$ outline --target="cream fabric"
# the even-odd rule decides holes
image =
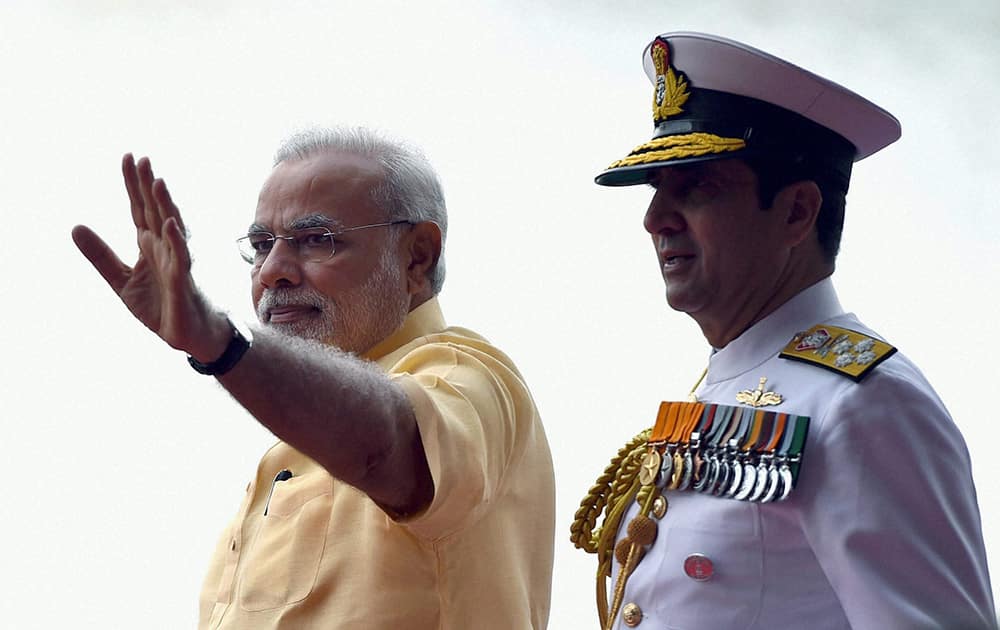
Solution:
[[[436,299],[415,308],[399,331],[368,353],[405,391],[414,408],[435,486],[435,497],[427,510],[403,523],[394,521],[363,493],[332,478],[322,467],[282,442],[264,455],[233,524],[226,530],[213,557],[202,594],[199,628],[289,628],[496,629],[541,629],[547,626],[554,536],[554,479],[549,448],[531,395],[510,359],[478,335],[462,328],[446,328]],[[266,517],[263,512],[275,475],[284,468],[294,472],[292,479],[275,483]]]

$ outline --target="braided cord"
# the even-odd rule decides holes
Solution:
[[[576,547],[598,555],[598,566],[596,585],[596,594],[598,614],[602,627],[608,616],[607,579],[611,576],[615,536],[630,500],[640,492],[641,485],[638,480],[638,474],[652,429],[647,429],[634,437],[618,451],[582,501],[572,524],[570,540]],[[596,526],[597,517],[604,511],[604,519],[601,527]]]
[[[571,540],[575,547],[582,549],[587,553],[598,553],[598,540],[604,527],[596,528],[596,521],[602,510],[606,511],[605,516],[605,526],[608,515],[623,493],[628,490],[632,479],[638,472],[638,459],[644,451],[644,447],[652,430],[648,429],[637,435],[619,450],[581,502],[571,526]],[[632,475],[623,475],[623,471],[632,470]]]
[[[626,560],[622,564],[614,590],[613,599],[610,612],[605,611],[606,622],[604,626],[604,630],[610,630],[614,624],[614,620],[617,616],[622,602],[627,581],[644,553],[643,543],[633,541],[629,544],[629,548]],[[640,502],[640,517],[646,517],[649,513],[653,502],[658,494],[654,492],[655,486],[648,485],[642,487],[638,494],[641,495]],[[627,504],[627,500],[621,502]],[[604,579],[600,580],[604,584]]]
[[[608,617],[607,580],[611,577],[616,535],[622,519],[628,508],[629,501],[639,492],[641,485],[638,479],[639,457],[629,458],[635,462],[635,471],[631,476],[633,481],[624,496],[617,497],[612,508],[607,515],[600,532],[597,547],[599,570],[597,577],[598,586],[597,591],[598,596],[597,603],[598,613],[602,627]],[[644,451],[644,447],[638,450],[640,454]]]

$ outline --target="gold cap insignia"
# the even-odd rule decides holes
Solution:
[[[658,37],[654,41],[651,48],[651,54],[656,74],[654,85],[653,112],[654,124],[658,124],[672,115],[680,114],[683,110],[681,106],[687,101],[690,95],[685,75],[680,72],[675,72],[671,64],[669,44],[664,40]]]

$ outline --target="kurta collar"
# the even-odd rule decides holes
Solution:
[[[436,297],[432,297],[410,312],[399,329],[377,344],[362,356],[367,359],[377,361],[417,338],[440,332],[447,327],[440,306]]]
[[[721,349],[714,350],[710,358],[706,384],[712,384],[730,379],[757,367],[778,353],[791,339],[796,332],[804,331],[816,324],[823,322],[844,312],[834,289],[831,278],[827,277],[797,294],[776,310]]]

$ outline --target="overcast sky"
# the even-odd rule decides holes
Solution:
[[[598,188],[592,176],[651,135],[649,84],[641,68],[640,51],[656,33],[699,29],[745,41],[846,85],[894,113],[903,123],[903,140],[855,167],[836,285],[843,303],[920,365],[950,408],[970,447],[992,567],[1000,568],[1000,463],[995,452],[996,343],[1000,174],[999,4],[994,0],[866,2],[774,1],[629,2],[533,1],[378,2],[4,1],[0,8],[0,203],[6,228],[0,282],[3,304],[0,439],[5,508],[0,526],[0,624],[5,628],[193,628],[201,579],[216,539],[237,508],[257,461],[274,439],[222,391],[136,322],[73,246],[68,233],[75,223],[89,224],[132,261],[135,241],[118,164],[124,151],[151,156],[157,173],[166,179],[191,231],[196,280],[215,303],[251,320],[248,273],[232,242],[251,220],[257,193],[281,138],[311,124],[366,124],[391,131],[422,146],[441,174],[450,208],[447,280],[441,299],[448,321],[481,331],[516,360],[535,394],[553,447],[559,495],[552,629],[595,627],[594,558],[571,548],[567,533],[578,502],[621,443],[652,423],[659,401],[684,397],[707,361],[707,346],[690,320],[667,309],[653,251],[640,223],[650,190]]]

